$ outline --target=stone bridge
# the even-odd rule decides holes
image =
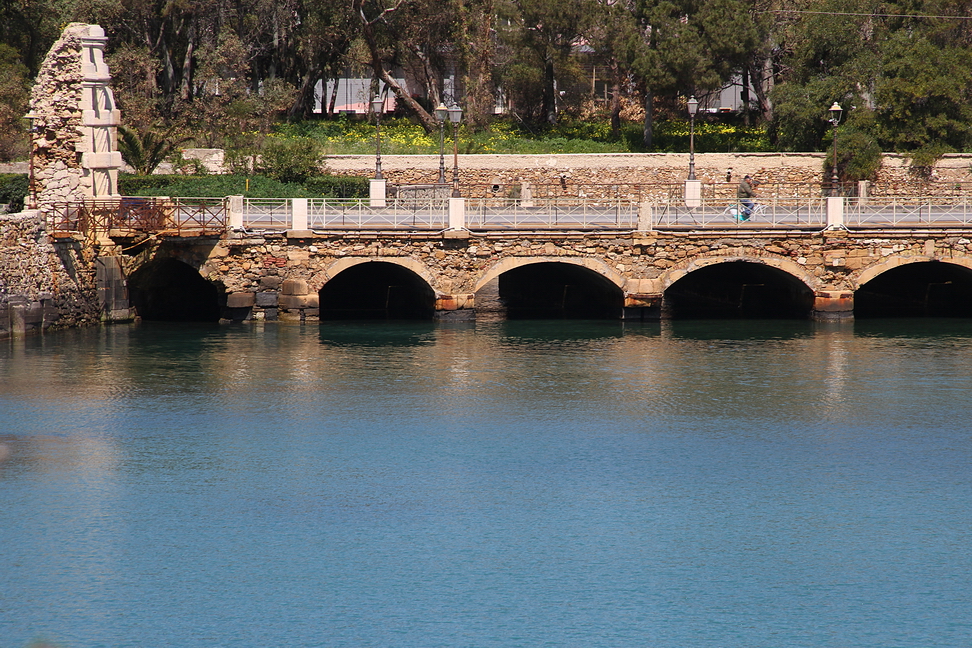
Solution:
[[[313,321],[352,318],[472,319],[477,318],[593,318],[647,320],[663,318],[791,318],[836,319],[899,316],[972,316],[972,230],[795,231],[711,230],[701,231],[360,231],[231,233],[221,238],[170,239],[129,249],[118,269],[126,276],[131,308],[145,319]],[[117,303],[110,307],[121,314],[127,304]],[[104,291],[122,300],[125,291]]]

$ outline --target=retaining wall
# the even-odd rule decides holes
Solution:
[[[100,316],[93,273],[86,271],[80,248],[56,247],[47,235],[43,217],[38,210],[9,215],[0,215],[0,338],[37,332],[51,328],[64,328],[97,322]]]

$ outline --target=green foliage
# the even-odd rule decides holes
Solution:
[[[895,150],[904,152],[919,149],[934,151],[936,147],[963,150],[972,146],[972,53],[967,46],[952,45],[942,47],[925,38],[912,34],[897,33],[886,46],[884,69],[878,85],[879,118],[882,138]]]
[[[162,133],[152,130],[137,131],[120,124],[118,128],[118,149],[124,159],[135,171],[137,175],[149,175],[168,157],[176,151],[177,147],[189,141],[192,138],[184,137],[180,138],[174,137],[174,127]]]
[[[840,180],[846,181],[873,180],[882,163],[882,151],[875,137],[864,128],[852,125],[841,126],[838,133],[837,150],[837,173]],[[823,168],[824,178],[830,178],[833,173],[833,155],[827,155],[824,161]],[[831,138],[829,146],[834,144]]]
[[[28,82],[27,67],[22,64],[16,51],[7,45],[0,43],[0,160],[9,160],[27,155],[29,146],[25,121],[22,116],[27,112]]]
[[[954,152],[954,149],[945,144],[935,143],[931,143],[914,150],[910,152],[910,169],[912,173],[920,177],[926,178],[930,176],[932,169],[941,157],[947,153]]]
[[[635,152],[644,151],[640,124],[627,124],[617,133],[613,133],[609,120],[560,120],[557,124],[541,128],[531,128],[525,125],[497,119],[479,133],[460,127],[459,150],[467,154],[554,154]],[[330,154],[375,154],[375,126],[362,121],[340,120],[324,122],[318,121],[287,124],[277,128],[280,135],[314,138]],[[772,150],[763,126],[745,126],[731,122],[696,120],[696,152],[736,152]],[[398,119],[381,124],[382,154],[439,154],[438,138],[426,134],[421,127],[406,120]],[[686,121],[660,122],[656,129],[657,135],[653,151],[687,152],[689,147],[689,126]],[[445,132],[445,151],[450,154],[452,147],[450,129],[447,125]]]
[[[324,162],[323,152],[320,143],[310,137],[292,138],[270,137],[265,140],[257,158],[256,169],[258,173],[283,183],[304,183],[307,179],[319,174]]]
[[[262,175],[216,175],[194,176],[170,175],[139,176],[124,174],[119,177],[119,190],[123,195],[140,196],[203,197],[222,197],[232,195],[242,195],[254,198],[306,198],[335,197],[350,198],[367,196],[369,184],[368,178],[320,175],[308,178],[303,184],[282,182]]]
[[[26,174],[0,174],[0,205],[9,204],[8,210],[12,213],[20,212],[23,208],[25,199],[29,190],[29,176]]]

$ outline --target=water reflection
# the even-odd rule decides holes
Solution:
[[[326,632],[328,646],[583,645],[604,648],[649,642],[661,648],[707,645],[832,645],[835,627],[844,646],[961,645],[967,630],[954,622],[968,606],[972,584],[967,511],[972,501],[972,402],[972,341],[962,323],[938,330],[868,322],[867,327],[789,322],[669,322],[658,324],[520,321],[476,324],[326,323],[319,328],[266,323],[217,327],[126,326],[45,336],[0,347],[0,483],[0,553],[5,559],[0,601],[8,644],[22,646],[41,633],[71,648],[130,644],[133,637],[153,637],[154,645],[199,648],[210,645],[318,645]]]

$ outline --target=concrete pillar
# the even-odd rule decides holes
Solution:
[[[701,197],[701,180],[685,180],[684,194],[685,206],[691,209],[701,207],[702,202]]]
[[[294,198],[292,201],[292,218],[291,229],[301,231],[308,230],[308,200],[305,198]]]
[[[386,207],[386,180],[382,179],[370,178],[369,195],[370,206],[375,207]]]
[[[844,220],[844,197],[828,197],[826,206],[827,226],[828,229],[845,229]]]
[[[461,197],[449,197],[448,225],[449,229],[465,229],[466,225],[465,214],[465,199]]]
[[[813,309],[811,317],[815,320],[822,321],[849,320],[853,319],[854,299],[853,293],[849,291],[839,291],[823,290],[815,292]]]
[[[640,203],[639,214],[638,231],[651,231],[653,228],[653,207],[647,200]]]
[[[235,196],[228,196],[226,200],[228,213],[229,224],[230,228],[238,230],[243,229],[244,225],[243,216],[243,204],[244,196],[239,195]]]
[[[858,204],[868,204],[870,181],[866,180],[858,181]]]

